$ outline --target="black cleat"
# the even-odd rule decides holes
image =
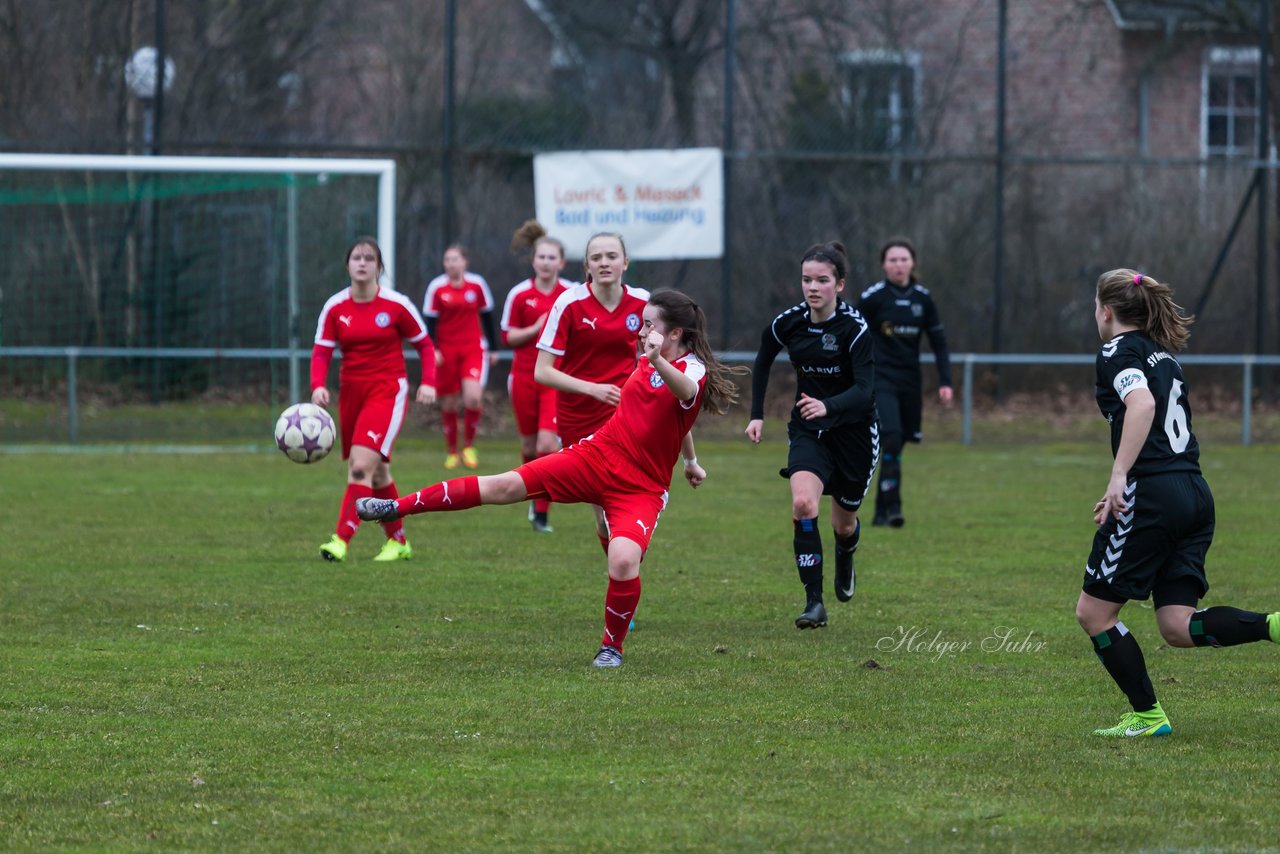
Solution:
[[[530,522],[534,531],[538,533],[553,533],[554,529],[550,525],[548,519],[548,514],[545,512],[538,513],[536,512],[531,514]]]
[[[795,626],[799,629],[819,628],[827,626],[827,616],[822,600],[818,599],[809,601],[804,612],[795,619]]]
[[[887,514],[887,525],[892,528],[900,528],[904,526],[905,522],[905,518],[900,509],[896,509]]]
[[[889,518],[887,512],[877,511],[874,516],[872,522],[873,526],[881,527],[889,525]]]

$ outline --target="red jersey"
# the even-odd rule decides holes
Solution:
[[[691,401],[681,401],[666,387],[662,375],[644,358],[622,388],[620,402],[614,415],[583,443],[600,449],[610,461],[609,474],[614,481],[643,491],[668,489],[684,437],[694,425],[701,408],[706,377],[705,364],[692,352],[671,363],[698,384],[697,392]]]
[[[536,347],[560,358],[556,368],[574,377],[590,382],[622,386],[636,366],[638,341],[643,309],[649,298],[649,291],[623,284],[623,299],[612,312],[607,311],[596,298],[589,284],[583,283],[568,289],[556,300]],[[564,436],[583,436],[598,428],[613,414],[614,408],[587,395],[561,392],[558,396],[557,425]]]
[[[342,351],[340,382],[351,380],[394,379],[408,376],[401,339],[406,339],[415,346],[423,362],[422,384],[434,385],[434,348],[421,315],[411,301],[399,292],[380,286],[373,300],[366,302],[355,302],[348,287],[330,297],[320,312],[314,344],[311,371],[311,388],[324,386],[334,349],[339,346]]]
[[[557,279],[549,293],[544,294],[536,287],[534,279],[530,278],[513,286],[506,298],[500,325],[503,336],[503,344],[508,346],[507,335],[511,330],[528,327],[550,311],[557,298],[567,289],[568,285],[563,279]],[[533,376],[537,351],[537,335],[526,344],[513,350],[513,358],[510,373],[514,375]]]
[[[483,276],[467,272],[460,287],[452,287],[446,275],[439,275],[428,284],[423,303],[423,316],[435,319],[435,344],[442,349],[463,350],[477,347],[483,349],[487,347],[479,315],[492,311],[494,302],[489,286]]]

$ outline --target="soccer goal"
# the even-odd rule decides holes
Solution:
[[[0,154],[0,447],[29,444],[262,442],[266,432],[254,418],[301,399],[315,319],[325,298],[346,284],[342,250],[359,234],[375,234],[395,282],[395,164],[393,160]]]

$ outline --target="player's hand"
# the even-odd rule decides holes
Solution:
[[[427,385],[423,384],[418,387],[415,397],[416,402],[422,405],[431,405],[435,403],[437,398],[437,392],[434,386]]]
[[[1110,517],[1118,518],[1130,509],[1130,505],[1124,494],[1128,479],[1122,475],[1114,475],[1109,482],[1105,495],[1094,505],[1094,520],[1096,524],[1103,525]]]
[[[642,341],[644,355],[652,365],[660,355],[661,347],[666,337],[655,330],[650,330]]]
[[[811,397],[804,393],[802,393],[796,404],[802,418],[806,420],[812,420],[826,416],[828,413],[826,404],[822,401]]]
[[[938,390],[938,395],[941,402],[944,406],[949,407],[953,401],[953,388],[950,386],[940,386]]]
[[[326,387],[321,386],[314,389],[311,394],[311,402],[315,405],[322,407],[327,407],[330,402],[330,395]]]
[[[593,389],[590,396],[599,401],[616,407],[620,401],[620,387],[609,384],[593,384]]]
[[[495,351],[491,351],[489,355],[490,367],[497,367],[500,357],[499,353]]]
[[[698,464],[684,467],[684,476],[691,486],[696,489],[706,479],[707,474],[704,468]]]
[[[748,424],[744,432],[752,443],[759,444],[762,438],[763,428],[763,419],[753,419]]]

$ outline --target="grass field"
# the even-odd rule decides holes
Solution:
[[[551,537],[531,533],[522,506],[409,519],[414,561],[389,566],[370,562],[382,533],[367,525],[343,566],[320,562],[315,547],[329,535],[343,476],[336,458],[305,468],[274,454],[0,456],[0,848],[343,850],[992,850],[1005,851],[1276,850],[1280,650],[1267,643],[1225,650],[1173,650],[1160,645],[1150,608],[1126,608],[1175,731],[1171,738],[1119,744],[1089,736],[1127,708],[1074,621],[1073,608],[1092,531],[1089,514],[1110,466],[1100,427],[1090,443],[963,448],[950,442],[909,449],[905,462],[908,526],[898,532],[867,528],[858,557],[859,595],[847,606],[828,595],[829,629],[800,633],[790,624],[803,599],[790,556],[789,493],[776,472],[784,445],[704,440],[698,452],[711,477],[696,493],[679,481],[644,568],[645,590],[621,671],[589,668],[602,626],[603,562],[586,507],[555,507]],[[1218,541],[1210,554],[1211,604],[1280,609],[1275,527],[1280,458],[1272,448],[1209,443],[1205,468],[1218,500]],[[435,443],[407,441],[395,462],[402,489],[442,477]],[[486,470],[513,464],[515,444],[491,441],[481,448]]]

